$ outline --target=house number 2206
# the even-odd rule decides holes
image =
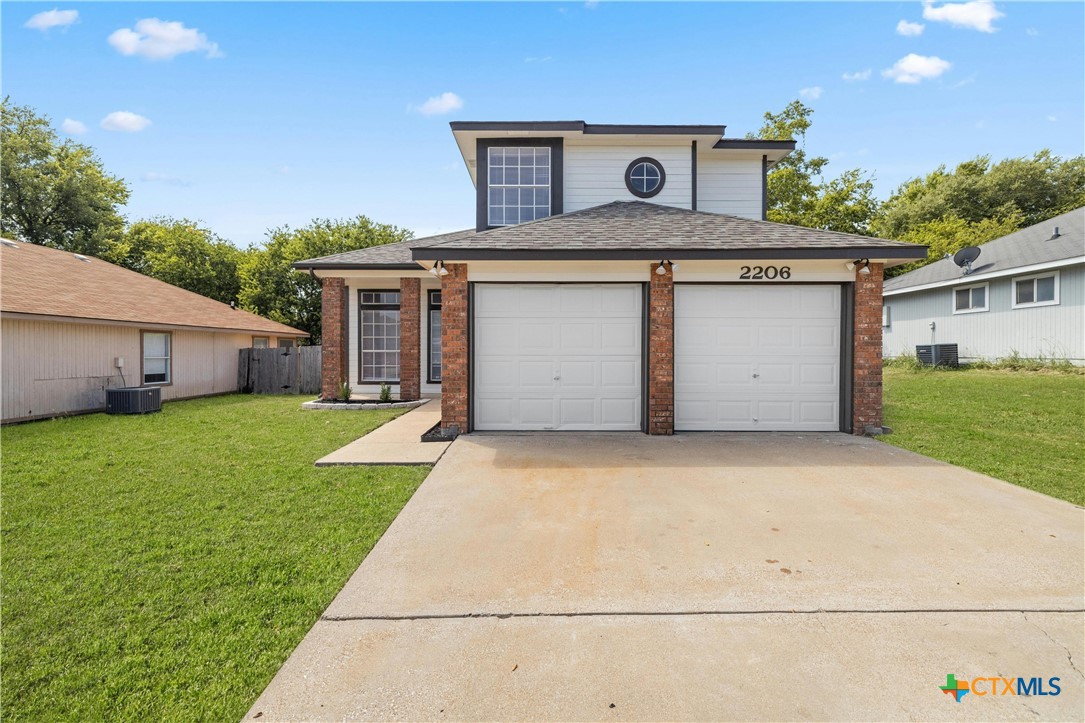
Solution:
[[[791,275],[791,270],[789,266],[775,267],[777,266],[742,266],[739,278],[745,280],[774,280],[778,278],[785,280],[790,279]]]

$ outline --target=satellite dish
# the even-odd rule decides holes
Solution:
[[[963,248],[954,254],[953,259],[954,263],[963,269],[963,274],[968,276],[972,271],[972,264],[979,256],[981,252],[979,247],[972,246]]]

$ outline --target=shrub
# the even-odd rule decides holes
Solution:
[[[391,396],[391,390],[390,386],[386,383],[382,383],[380,386],[380,401],[386,403],[392,401]]]

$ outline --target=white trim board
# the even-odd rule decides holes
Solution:
[[[890,296],[952,286],[958,286],[1011,276],[1022,276],[1031,273],[1081,264],[1085,263],[1085,256],[1084,256],[1018,267],[987,273],[964,276],[954,279],[884,291],[882,296]]]

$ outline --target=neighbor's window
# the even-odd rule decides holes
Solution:
[[[278,338],[277,343],[278,348],[292,348],[296,346],[295,340],[292,338]]]
[[[400,370],[400,292],[392,290],[360,291],[361,338],[360,343],[360,382],[398,382]]]
[[[954,313],[967,313],[987,311],[988,307],[987,296],[988,298],[988,286],[985,282],[984,284],[954,289]]]
[[[269,347],[269,337],[252,337],[252,348],[264,349]]]
[[[550,216],[551,150],[547,147],[490,147],[488,151],[488,226],[512,225]]]
[[[883,305],[882,314],[882,327],[890,327],[890,307],[887,305]]]
[[[1024,308],[1038,306],[1057,305],[1059,301],[1059,271],[1025,277],[1015,278],[1013,282],[1013,301],[1012,308]]]
[[[428,381],[432,383],[440,383],[441,379],[442,348],[441,301],[441,291],[435,290],[429,292],[428,299],[428,318],[429,322],[428,341]]]
[[[171,380],[171,335],[167,332],[142,332],[143,359],[142,372],[142,384],[169,384]]]

